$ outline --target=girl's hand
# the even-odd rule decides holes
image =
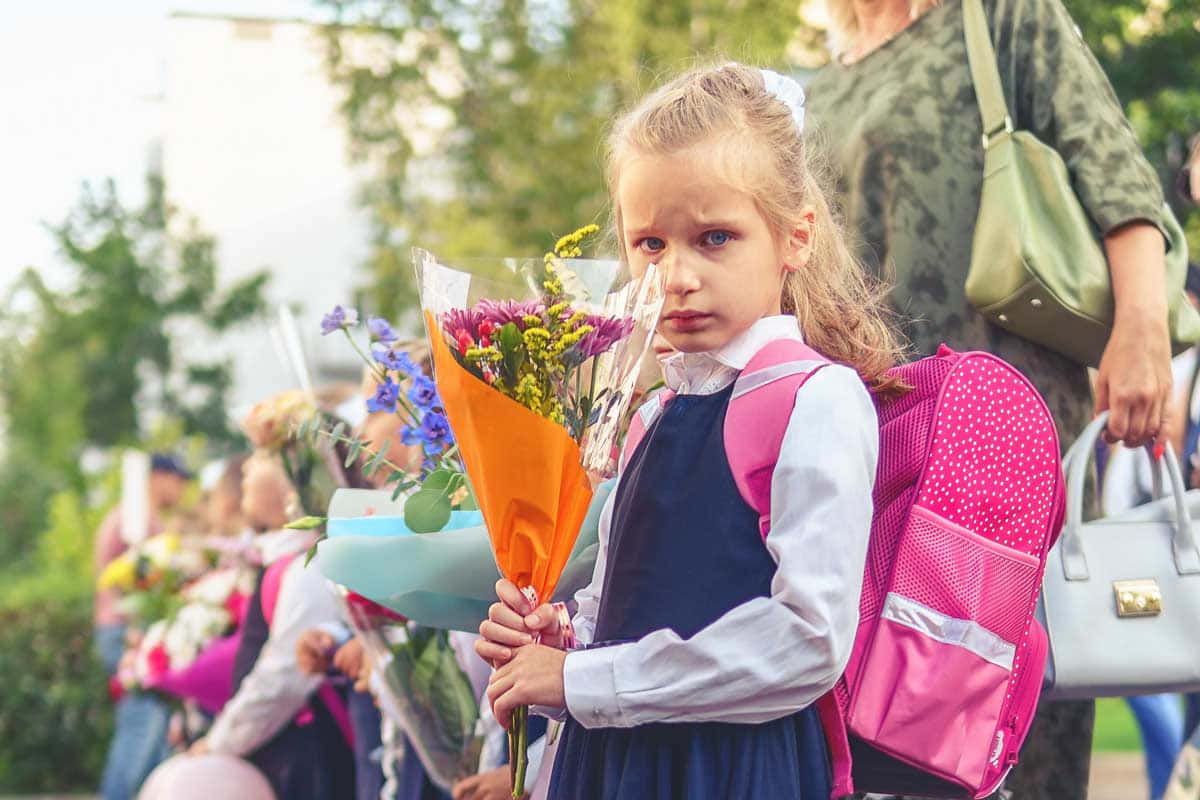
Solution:
[[[497,666],[506,663],[512,658],[515,649],[533,643],[535,633],[541,635],[541,643],[551,647],[562,649],[562,635],[559,627],[557,611],[549,604],[544,604],[534,609],[520,590],[510,580],[502,579],[496,585],[497,595],[500,601],[490,606],[488,619],[481,623],[479,630],[482,638],[476,641],[475,649],[483,659]]]
[[[503,766],[464,779],[454,784],[452,791],[452,800],[511,800],[512,788],[509,766]],[[528,798],[528,793],[522,797]]]
[[[560,708],[565,706],[563,671],[566,653],[560,649],[539,645],[520,646],[510,660],[490,677],[487,692],[496,719],[505,730],[510,727],[512,711],[520,705],[540,705]]]

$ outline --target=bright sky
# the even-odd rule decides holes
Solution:
[[[0,195],[0,298],[23,268],[34,265],[54,282],[59,260],[44,223],[59,223],[75,204],[84,180],[97,184],[112,176],[123,199],[132,205],[141,199],[143,178],[162,125],[162,97],[166,87],[166,19],[172,11],[288,18],[316,18],[320,13],[313,0],[79,0],[57,0],[53,4],[21,3],[5,9],[5,22],[0,28],[0,96],[4,105],[0,120],[0,177],[5,189]]]

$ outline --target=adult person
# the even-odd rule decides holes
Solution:
[[[141,784],[157,764],[168,755],[167,738],[170,710],[162,701],[148,693],[130,692],[123,696],[116,707],[114,732],[101,781],[101,796],[106,800],[127,800],[135,795]],[[169,453],[152,454],[147,494],[149,535],[161,533],[163,517],[178,504],[192,476],[180,460]],[[108,675],[114,674],[125,646],[126,622],[119,609],[115,590],[97,590],[94,601],[94,625],[96,645]],[[129,547],[122,526],[121,510],[118,505],[106,515],[96,534],[93,553],[96,576]]]
[[[1108,437],[1135,446],[1164,435],[1171,385],[1161,187],[1141,151],[1111,87],[1060,0],[985,0],[984,6],[1007,102],[1018,127],[1030,130],[1062,155],[1079,198],[1102,235],[1113,281],[1116,310],[1114,328],[1100,364],[1095,401],[1091,402],[1087,372],[1082,365],[991,325],[967,303],[964,287],[982,184],[982,126],[968,64],[961,0],[828,0],[835,59],[810,82],[808,108],[821,143],[828,146],[838,172],[848,228],[858,234],[863,261],[895,281],[891,298],[917,354],[930,355],[943,340],[955,348],[987,350],[1007,360],[1031,379],[1048,403],[1064,443],[1070,443],[1096,410],[1111,409]],[[1009,786],[1016,800],[1072,800],[1086,797],[1094,712],[1093,702],[1043,703]]]

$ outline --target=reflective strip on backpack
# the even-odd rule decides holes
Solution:
[[[881,618],[909,628],[945,644],[960,647],[987,661],[1008,671],[1012,670],[1016,647],[972,620],[954,618],[930,608],[916,601],[892,592],[888,592]]]

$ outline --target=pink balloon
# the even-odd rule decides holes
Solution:
[[[261,772],[248,762],[232,756],[212,754],[194,756],[182,754],[173,757],[158,766],[149,776],[138,795],[138,800],[236,800],[276,800],[268,782]]]

